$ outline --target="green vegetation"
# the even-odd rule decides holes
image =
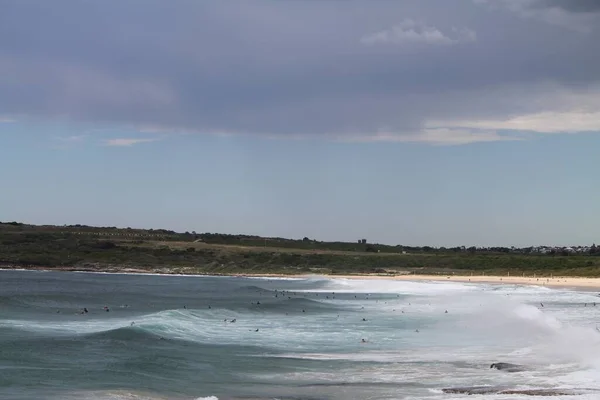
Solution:
[[[308,239],[297,240],[239,235],[180,233],[164,230],[118,229],[113,227],[103,228],[77,225],[71,226],[35,226],[13,222],[0,224],[0,264],[4,266],[109,271],[121,271],[128,268],[158,272],[224,274],[363,274],[367,273],[390,274],[416,273],[421,274],[499,275],[576,276],[600,276],[600,255],[595,246],[583,253],[573,254],[560,251],[545,255],[514,249],[499,248],[485,249],[466,248],[440,249],[425,247],[420,248],[371,244],[361,240],[355,243],[339,242],[320,242]]]

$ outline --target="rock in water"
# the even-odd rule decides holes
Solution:
[[[454,394],[481,395],[494,395],[501,394],[516,395],[539,396],[561,396],[580,395],[586,393],[583,391],[568,389],[555,388],[545,389],[520,389],[504,387],[476,386],[470,387],[446,388],[442,389],[443,393]]]
[[[490,368],[499,370],[503,370],[507,372],[519,372],[527,370],[528,369],[524,366],[516,364],[499,362],[501,363],[494,363],[490,365]]]
[[[508,388],[503,388],[484,386],[474,386],[472,387],[468,387],[446,388],[442,389],[443,393],[454,394],[466,394],[470,395],[479,394],[496,394],[500,391]]]

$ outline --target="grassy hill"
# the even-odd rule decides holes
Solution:
[[[13,223],[0,223],[0,264],[4,266],[109,271],[119,271],[129,268],[159,272],[221,274],[260,273],[297,274],[313,273],[328,274],[363,274],[367,273],[396,274],[410,273],[469,274],[523,275],[600,276],[600,257],[589,255],[544,255],[498,252],[494,251],[474,252],[452,249],[419,248],[365,243],[333,242],[320,242],[306,238],[299,240],[239,235],[181,233],[165,230],[120,229],[113,227],[92,227],[79,225],[63,226],[38,226]]]

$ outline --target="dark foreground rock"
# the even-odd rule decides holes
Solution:
[[[473,386],[475,387],[469,387],[447,388],[442,389],[443,393],[454,394],[481,395],[507,394],[512,395],[545,396],[556,396],[581,395],[590,392],[586,390],[566,389],[557,388],[543,389],[520,389],[505,387]]]

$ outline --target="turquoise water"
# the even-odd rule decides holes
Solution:
[[[600,388],[600,333],[596,330],[600,309],[598,293],[548,289],[543,287],[478,285],[474,284],[313,278],[307,279],[270,279],[98,274],[54,272],[0,271],[0,399],[243,399],[460,399],[474,396],[443,394],[441,388],[461,386],[498,385],[519,388]],[[489,364],[499,361],[527,364],[532,370],[510,374],[489,368]],[[520,396],[491,395],[495,399],[514,399]],[[600,394],[588,394],[572,398],[600,398]]]

